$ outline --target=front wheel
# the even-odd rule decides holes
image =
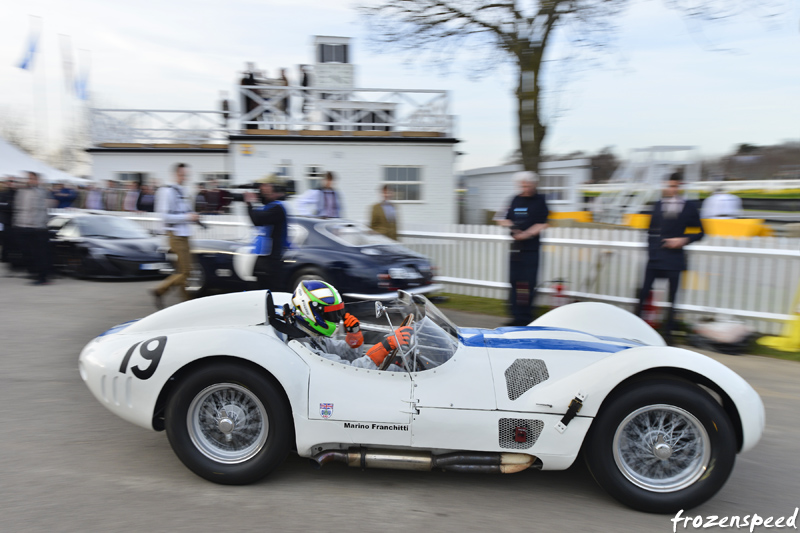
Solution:
[[[186,280],[186,292],[192,297],[200,297],[205,295],[208,291],[208,286],[205,271],[198,258],[192,255],[192,259],[189,274]]]
[[[231,363],[210,365],[193,373],[179,384],[171,395],[165,413],[165,422],[168,439],[175,453],[188,468],[201,477],[220,484],[239,485],[257,481],[279,466],[288,453],[291,437],[290,408],[279,388],[270,378],[243,366]]]
[[[672,513],[697,506],[715,495],[729,477],[735,461],[736,441],[731,422],[723,409],[706,391],[695,385],[674,381],[653,381],[634,385],[613,397],[593,422],[585,446],[585,460],[596,481],[615,499],[637,510],[658,513]]]

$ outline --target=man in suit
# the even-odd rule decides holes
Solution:
[[[375,204],[372,207],[370,226],[373,230],[394,240],[397,240],[397,211],[395,206],[391,201],[393,193],[391,189],[388,185],[383,185],[382,190],[383,201]]]
[[[668,179],[662,192],[662,198],[654,204],[648,232],[648,260],[636,315],[641,316],[643,307],[649,296],[655,279],[666,278],[669,282],[669,296],[670,306],[664,328],[664,339],[670,344],[674,321],[676,297],[681,274],[688,267],[684,247],[703,238],[704,234],[697,204],[681,195],[682,176],[681,172],[674,172]],[[699,228],[699,232],[689,233],[688,228]]]

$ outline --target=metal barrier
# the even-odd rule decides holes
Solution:
[[[702,314],[723,314],[742,318],[763,333],[779,333],[781,322],[795,318],[791,306],[800,276],[800,239],[768,237],[746,239],[707,237],[701,242],[688,246],[689,270],[683,274],[678,307],[691,320]],[[553,282],[558,279],[565,288],[563,295],[575,299],[609,302],[632,309],[636,301],[647,258],[644,232],[623,229],[549,228],[542,239],[540,270],[541,294],[554,293]],[[437,268],[437,280],[453,293],[501,299],[507,298],[509,244],[511,240],[505,228],[481,225],[409,226],[399,233],[404,245],[429,257]],[[204,216],[205,228],[197,228],[195,238],[249,240],[255,233],[249,221],[237,215]],[[161,223],[156,216],[121,213],[107,213],[134,219],[148,229],[157,229]],[[655,288],[657,296],[667,294],[658,284],[667,280],[657,280]]]

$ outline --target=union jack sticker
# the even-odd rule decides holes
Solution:
[[[327,419],[331,417],[332,416],[333,408],[333,403],[321,403],[320,406],[320,414],[322,418]]]

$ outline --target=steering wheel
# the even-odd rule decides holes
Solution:
[[[400,349],[398,343],[398,347],[391,351],[384,359],[381,364],[378,368],[378,370],[386,370],[391,364],[394,361],[397,354]],[[410,313],[405,316],[402,322],[399,327],[402,327],[412,325],[414,320],[414,313]],[[394,335],[394,332],[391,334]]]

